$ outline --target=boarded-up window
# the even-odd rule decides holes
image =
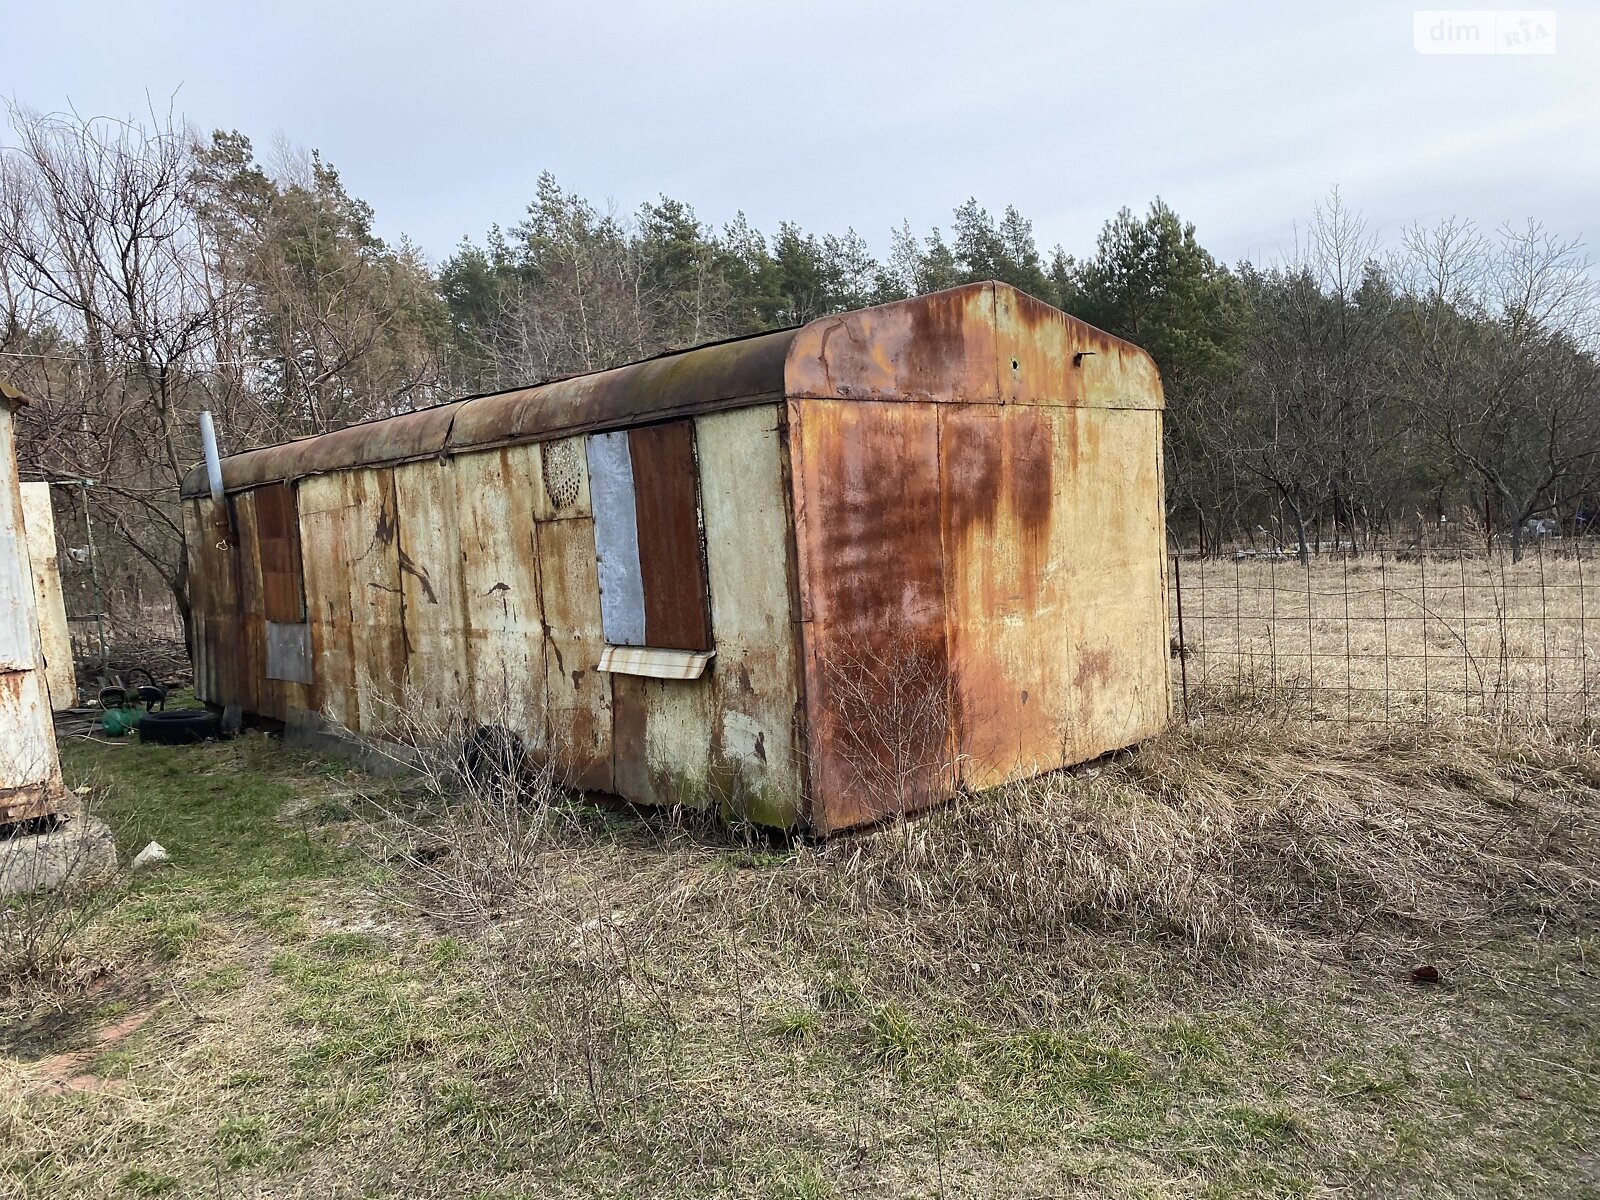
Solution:
[[[697,651],[712,650],[706,570],[700,519],[698,475],[692,421],[681,421],[588,437],[587,447],[604,635],[610,645]]]
[[[291,624],[305,621],[304,581],[295,494],[291,485],[279,482],[253,491],[262,577],[264,616],[268,622]]]

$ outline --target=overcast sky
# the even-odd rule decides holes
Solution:
[[[1420,55],[1413,47],[1413,7],[1386,3],[1011,3],[735,2],[515,4],[267,0],[258,4],[0,0],[0,31],[9,52],[1,90],[35,108],[123,116],[169,100],[197,126],[239,128],[265,150],[277,135],[324,152],[354,193],[374,204],[384,236],[407,234],[437,261],[461,238],[519,219],[542,169],[593,200],[627,209],[663,193],[691,202],[703,218],[720,223],[741,209],[765,231],[788,218],[817,233],[854,227],[881,253],[898,221],[948,227],[952,207],[972,195],[997,214],[1011,203],[1033,220],[1039,244],[1086,253],[1107,216],[1160,195],[1198,226],[1203,242],[1226,260],[1277,258],[1320,197],[1335,183],[1381,234],[1455,213],[1489,225],[1535,215],[1565,234],[1600,239],[1600,14],[1593,3],[1557,9],[1554,55]]]

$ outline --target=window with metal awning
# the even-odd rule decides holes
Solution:
[[[714,653],[693,422],[685,420],[589,436],[586,443],[605,649],[597,666],[601,671],[680,679],[700,678]]]

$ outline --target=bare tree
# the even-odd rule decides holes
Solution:
[[[1555,237],[1536,222],[1504,227],[1492,238],[1482,236],[1468,223],[1448,220],[1431,230],[1409,229],[1396,267],[1406,295],[1404,376],[1444,447],[1498,508],[1498,523],[1511,543],[1514,562],[1523,556],[1526,523],[1539,514],[1558,513],[1600,484],[1600,365],[1594,356],[1596,286],[1580,242]]]
[[[187,568],[176,501],[177,483],[199,454],[194,413],[231,386],[217,379],[219,337],[238,298],[231,282],[213,272],[206,231],[191,205],[192,138],[169,117],[142,124],[11,108],[11,121],[20,141],[0,152],[0,250],[11,321],[23,310],[40,357],[16,361],[40,402],[28,411],[22,444],[27,466],[48,476],[88,477],[99,483],[97,521],[158,573],[188,627]]]

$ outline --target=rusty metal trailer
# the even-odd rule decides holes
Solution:
[[[332,726],[381,736],[398,704],[429,703],[504,725],[556,762],[571,784],[651,804],[716,804],[732,817],[825,834],[929,805],[962,786],[976,789],[1096,757],[1158,731],[1169,710],[1159,373],[1146,353],[1005,285],[987,282],[814,321],[802,327],[677,352],[606,371],[464,400],[225,458],[219,506],[200,466],[184,482],[199,697],[300,727]]]

